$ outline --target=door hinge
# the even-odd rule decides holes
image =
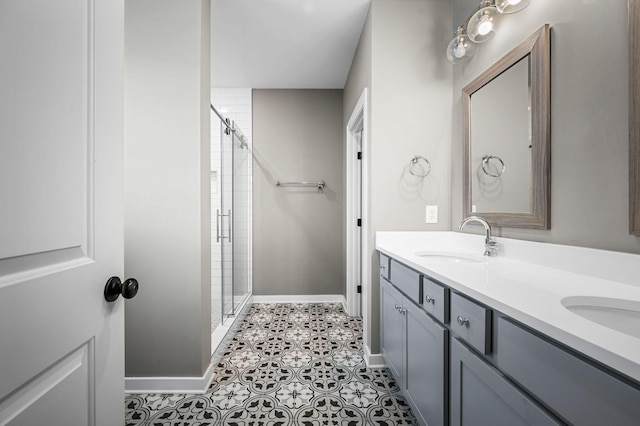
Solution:
[[[357,287],[357,292],[358,294],[362,293],[362,287],[363,286],[359,285]]]
[[[357,155],[357,159],[360,160],[362,159],[362,152],[358,152]]]
[[[357,226],[360,227],[362,226],[362,220],[363,219],[359,218],[357,220]]]

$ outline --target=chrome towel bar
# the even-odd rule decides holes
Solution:
[[[323,191],[325,186],[325,181],[307,182],[308,181],[294,182],[286,182],[276,181],[275,184],[279,187],[289,186],[304,187],[316,187],[319,191]]]

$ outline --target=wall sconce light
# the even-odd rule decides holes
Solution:
[[[518,12],[522,10],[528,6],[531,0],[496,0],[496,7],[499,12],[503,14],[509,14]]]
[[[476,47],[474,43],[470,41],[465,31],[464,26],[460,25],[458,28],[455,36],[448,45],[446,54],[449,61],[454,64],[465,61],[472,57],[475,52]]]
[[[488,41],[494,37],[502,14],[509,14],[519,12],[528,6],[531,0],[482,0],[478,9],[471,17],[466,24],[466,31],[463,25],[459,26],[454,37],[448,45],[446,54],[449,61],[454,64],[462,62],[471,58],[475,51],[475,43],[482,43]]]
[[[498,22],[498,10],[493,1],[491,0],[483,0],[478,11],[475,12],[469,20],[467,24],[467,32],[469,37],[473,42],[478,43],[486,42],[495,36],[496,26]]]

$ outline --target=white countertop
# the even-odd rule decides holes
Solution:
[[[376,232],[376,249],[466,295],[519,321],[640,382],[640,339],[609,328],[581,317],[562,306],[561,299],[571,296],[590,296],[628,300],[640,303],[640,255],[500,238],[495,238],[499,244],[498,257],[484,257],[484,236],[453,232]],[[481,261],[477,263],[454,263],[415,255],[420,251],[446,252],[472,255]]]

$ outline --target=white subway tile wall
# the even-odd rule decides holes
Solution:
[[[211,129],[211,167],[212,257],[211,271],[212,281],[212,331],[220,325],[224,314],[232,311],[231,277],[235,277],[238,284],[243,283],[235,292],[235,303],[250,291],[252,276],[251,250],[252,244],[251,212],[252,164],[251,150],[252,140],[252,89],[248,88],[233,89],[223,88],[211,88],[211,102],[222,115],[235,122],[248,139],[249,149],[235,151],[232,164],[232,150],[231,137],[222,133],[223,127],[217,117],[212,112]],[[217,241],[217,212],[227,214],[233,203],[244,214],[235,214],[232,226],[234,245],[225,244],[223,253],[223,245]],[[228,236],[228,217],[220,217],[220,234]],[[223,274],[225,278],[225,289],[221,288]],[[234,180],[233,187],[229,184],[233,173]],[[235,271],[231,260],[233,255],[235,259]]]

